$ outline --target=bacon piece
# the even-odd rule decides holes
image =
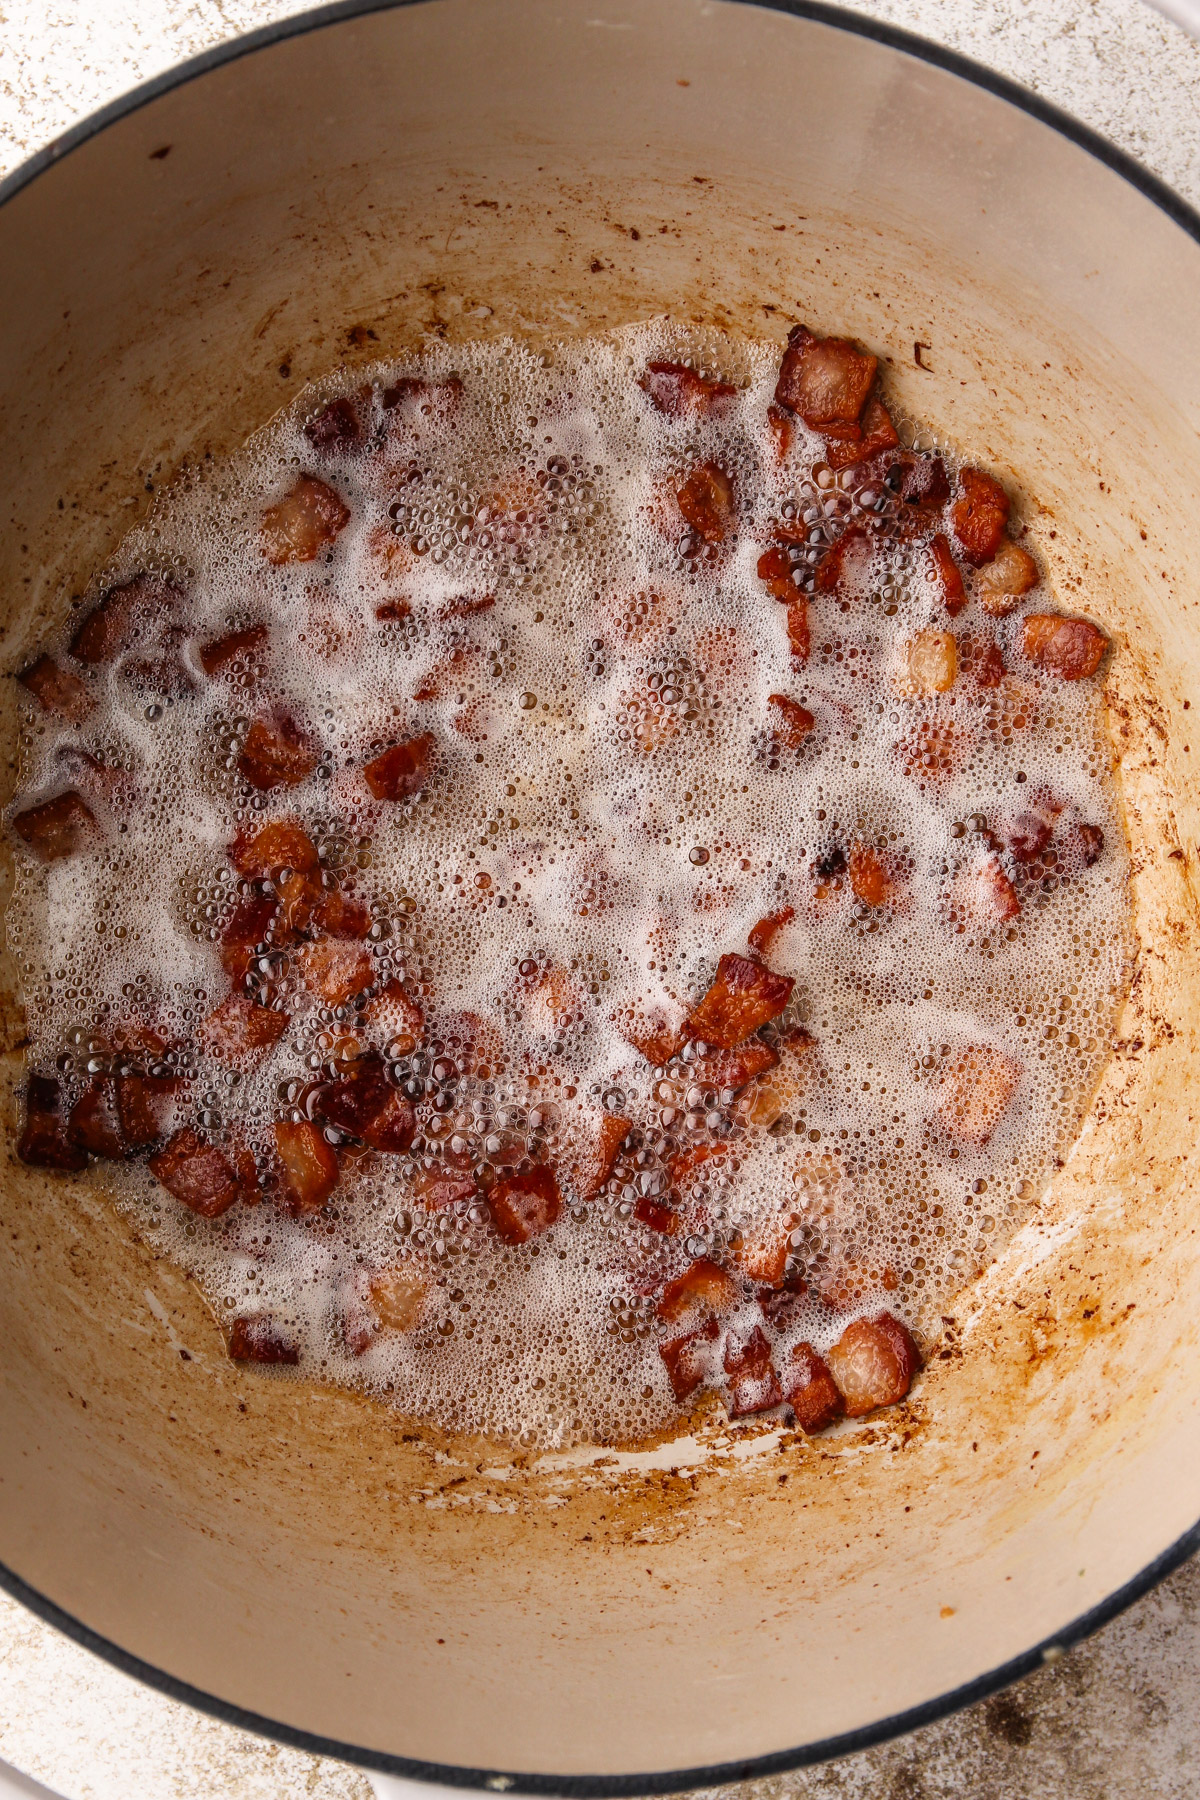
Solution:
[[[653,1067],[660,1068],[666,1065],[679,1050],[683,1041],[681,1030],[672,1026],[661,1013],[651,1017],[630,1014],[617,1021],[620,1033]]]
[[[786,548],[777,544],[768,549],[758,558],[756,569],[757,577],[764,582],[771,596],[784,603],[791,603],[802,597],[794,579],[792,567]]]
[[[748,935],[748,946],[763,957],[768,953],[776,936],[795,916],[795,908],[788,906],[759,920],[752,928]]]
[[[999,687],[1006,672],[1001,652],[994,638],[985,633],[966,635],[960,639],[958,649],[960,673],[981,689],[989,690]]]
[[[413,1189],[418,1200],[428,1211],[440,1211],[462,1201],[475,1198],[479,1191],[475,1175],[468,1171],[460,1172],[443,1168],[419,1170],[413,1178]]]
[[[958,495],[950,512],[955,537],[964,559],[975,568],[993,560],[1001,545],[1010,510],[1010,501],[1002,485],[992,477],[973,467],[965,467],[958,472]]]
[[[957,678],[957,643],[953,633],[926,629],[918,632],[905,646],[905,671],[901,683],[901,691],[910,696],[928,696],[949,691]]]
[[[659,1350],[676,1400],[682,1402],[715,1373],[714,1346],[720,1334],[716,1319],[710,1319],[701,1328],[661,1344]]]
[[[970,870],[964,870],[956,880],[954,892],[954,911],[971,921],[983,925],[1008,922],[1021,912],[1020,902],[1011,880],[993,856]]]
[[[396,801],[412,797],[426,785],[434,761],[435,737],[428,732],[394,745],[366,765],[363,771],[368,787],[376,799]]]
[[[26,1091],[24,1124],[17,1148],[17,1156],[28,1165],[65,1171],[76,1171],[86,1166],[87,1151],[67,1138],[62,1115],[62,1097],[59,1083],[51,1077],[30,1075]]]
[[[11,821],[16,833],[43,862],[55,861],[87,848],[95,841],[96,825],[94,816],[80,795],[75,790],[68,790],[50,800],[16,814]]]
[[[341,1005],[371,984],[374,967],[370,954],[354,942],[327,939],[302,945],[297,953],[306,985],[333,1006]]]
[[[796,1424],[808,1434],[815,1434],[833,1423],[845,1410],[841,1394],[826,1361],[807,1342],[800,1342],[793,1349],[790,1361],[781,1373],[784,1396],[794,1413]]]
[[[1108,647],[1109,638],[1087,620],[1047,614],[1031,614],[1024,619],[1022,646],[1024,655],[1041,669],[1062,680],[1075,681],[1092,675],[1098,667]]]
[[[304,434],[314,448],[323,453],[345,453],[357,448],[361,442],[363,434],[360,410],[354,401],[346,397],[340,397],[328,403],[304,428]]]
[[[800,599],[788,604],[786,619],[786,628],[790,653],[795,662],[804,663],[809,659],[811,645],[808,604],[805,600]]]
[[[632,1124],[628,1117],[593,1110],[574,1122],[568,1162],[570,1180],[580,1200],[589,1200],[598,1195],[608,1180]]]
[[[721,1162],[731,1153],[728,1141],[715,1141],[710,1139],[694,1143],[688,1148],[673,1154],[668,1164],[673,1182],[682,1187],[696,1171],[711,1161]]]
[[[737,1048],[730,1050],[712,1049],[686,1066],[689,1076],[700,1085],[721,1090],[739,1090],[752,1080],[777,1066],[780,1058],[774,1049],[758,1038],[751,1038]],[[694,1156],[694,1151],[683,1152],[684,1156]]]
[[[809,710],[795,700],[783,694],[773,693],[768,696],[768,703],[775,713],[771,728],[773,741],[780,749],[799,750],[815,728],[815,717]]]
[[[33,696],[44,710],[53,716],[75,723],[81,722],[91,711],[94,703],[85,684],[78,676],[61,668],[50,655],[42,654],[16,678]]]
[[[325,547],[333,542],[349,521],[350,512],[334,489],[312,476],[301,476],[284,496],[264,513],[262,521],[262,538],[265,557],[274,567],[314,561]]]
[[[1063,804],[1048,789],[1042,788],[1029,795],[1027,805],[1008,820],[1004,833],[1004,842],[1016,861],[1023,864],[1030,864],[1037,861],[1050,842],[1056,822],[1063,810]]]
[[[767,425],[772,437],[777,460],[781,463],[785,461],[794,444],[795,432],[794,418],[784,409],[773,402],[767,407]]]
[[[220,955],[222,966],[233,981],[238,982],[248,973],[255,959],[259,945],[267,944],[278,906],[271,897],[258,893],[253,893],[242,898],[222,928]]]
[[[403,411],[419,416],[419,422],[447,423],[459,409],[463,393],[463,383],[457,375],[434,381],[423,378],[406,376],[384,390],[380,397],[383,410],[391,412]]]
[[[683,364],[667,361],[651,361],[638,383],[656,410],[669,417],[688,417],[719,416],[727,410],[731,401],[736,398],[737,389],[731,385],[705,378]]]
[[[67,1124],[67,1136],[91,1155],[108,1160],[123,1160],[130,1152],[130,1147],[126,1145],[117,1108],[113,1077],[100,1075],[93,1078],[84,1089],[71,1110]]]
[[[1104,846],[1104,834],[1100,827],[1081,822],[1074,825],[1065,836],[1061,843],[1062,861],[1059,867],[1066,865],[1064,872],[1070,871],[1070,865],[1085,868],[1093,867],[1101,856]]]
[[[380,991],[363,1009],[363,1016],[385,1036],[389,1055],[395,1058],[406,1054],[423,1041],[425,1023],[423,1010],[395,977],[389,979]]]
[[[734,1418],[755,1414],[779,1405],[783,1398],[782,1388],[771,1360],[770,1348],[760,1327],[756,1326],[745,1341],[727,1340],[724,1356],[724,1369],[729,1389],[729,1414]]]
[[[314,909],[314,922],[320,930],[332,937],[343,940],[362,941],[368,936],[371,926],[371,914],[365,903],[343,888],[333,887],[320,890]]]
[[[993,617],[1003,616],[1013,610],[1019,598],[1038,584],[1041,574],[1032,556],[1023,548],[1005,537],[991,562],[980,571],[976,585],[983,609]]]
[[[825,460],[832,469],[839,471],[896,448],[900,440],[887,407],[875,396],[866,401],[860,420],[861,440],[848,439],[841,441],[832,437],[825,448]]]
[[[916,455],[907,452],[890,459],[884,478],[887,486],[894,492],[901,503],[917,512],[926,513],[941,508],[950,497],[950,488],[944,463],[940,457]]]
[[[289,1015],[254,1003],[243,995],[232,994],[203,1020],[198,1035],[200,1044],[215,1060],[226,1066],[248,1071],[258,1066],[283,1035],[289,1023]]]
[[[379,1331],[399,1333],[409,1333],[420,1324],[426,1311],[429,1297],[429,1280],[411,1264],[400,1263],[389,1268],[373,1271],[366,1279],[366,1299]]]
[[[818,339],[802,325],[795,326],[789,335],[774,396],[777,404],[797,413],[809,427],[856,440],[859,434],[858,421],[876,374],[877,358],[858,349],[853,343],[835,338]]]
[[[877,852],[868,845],[857,844],[851,850],[848,861],[852,889],[856,896],[867,905],[877,907],[892,903],[898,896],[899,889]]]
[[[317,765],[318,756],[293,720],[282,713],[274,716],[260,715],[251,723],[237,761],[238,768],[244,779],[260,791],[270,791],[281,786],[294,786],[303,782]]]
[[[678,506],[687,524],[709,545],[721,544],[734,526],[736,514],[732,479],[713,461],[705,461],[694,468],[676,495]]]
[[[763,964],[735,953],[727,953],[719,959],[716,977],[704,997],[689,1015],[685,1025],[686,1035],[721,1049],[732,1049],[785,1009],[794,986],[794,980],[774,973]]]
[[[238,662],[246,662],[269,641],[270,629],[265,623],[231,631],[200,646],[196,654],[202,668],[209,677],[219,675]]]
[[[932,574],[939,587],[947,612],[954,618],[967,605],[967,596],[962,576],[954,560],[949,543],[944,534],[938,532],[930,542],[929,553]]]
[[[327,1123],[380,1151],[398,1154],[410,1148],[416,1129],[415,1113],[411,1104],[387,1079],[386,1066],[377,1053],[372,1052],[350,1064],[345,1074],[320,1088],[313,1102],[313,1112]]]
[[[181,589],[169,579],[148,574],[141,574],[107,591],[79,625],[70,645],[70,653],[76,659],[92,666],[110,662],[127,649],[141,629],[171,610],[181,595]]]
[[[336,1154],[316,1124],[308,1120],[285,1120],[276,1122],[274,1129],[275,1144],[283,1169],[283,1183],[288,1209],[296,1215],[306,1215],[319,1211],[329,1199],[338,1180],[339,1169]]]
[[[559,1217],[563,1205],[553,1167],[540,1163],[494,1184],[487,1197],[487,1203],[497,1232],[507,1244],[521,1245],[548,1229]]]
[[[665,1286],[656,1310],[659,1318],[668,1323],[694,1323],[704,1316],[719,1316],[735,1307],[740,1297],[738,1285],[726,1272],[709,1259],[702,1258],[696,1260],[682,1273]]]
[[[814,579],[816,591],[825,594],[840,594],[845,586],[862,574],[874,553],[870,538],[863,528],[851,525],[824,555],[816,567]]]
[[[300,1362],[299,1346],[283,1331],[273,1314],[265,1313],[239,1316],[232,1321],[228,1345],[228,1355],[233,1360],[258,1363],[294,1366]]]
[[[375,619],[380,622],[404,622],[412,616],[413,609],[411,601],[403,596],[379,604],[375,609]]]
[[[937,1107],[937,1116],[944,1130],[957,1141],[979,1147],[988,1143],[1013,1097],[1021,1076],[1020,1063],[989,1045],[967,1045],[943,1079],[943,1095]]]
[[[791,1235],[796,1223],[796,1215],[788,1213],[778,1215],[747,1227],[742,1234],[741,1242],[732,1253],[733,1259],[744,1274],[757,1283],[774,1288],[783,1282],[792,1252]]]
[[[202,1217],[213,1218],[225,1213],[239,1197],[240,1187],[238,1176],[221,1150],[216,1146],[202,1139],[192,1127],[186,1126],[175,1133],[164,1148],[149,1160],[150,1171],[173,1197]]]
[[[320,866],[317,848],[308,834],[295,820],[284,819],[268,823],[248,838],[240,833],[229,847],[228,854],[235,869],[247,879],[258,880],[277,879],[285,869],[305,874],[313,872]]]
[[[679,1228],[679,1217],[673,1208],[647,1195],[640,1195],[635,1204],[633,1216],[648,1228],[664,1236],[674,1236]]]
[[[902,1323],[885,1310],[870,1320],[862,1319],[850,1324],[827,1356],[828,1365],[843,1399],[847,1417],[858,1418],[878,1407],[895,1404],[908,1393],[913,1377],[921,1366],[921,1358],[912,1337]]]

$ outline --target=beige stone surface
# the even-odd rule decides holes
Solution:
[[[721,1792],[721,1800],[817,1795],[836,1800],[1186,1800],[1200,1793],[1200,1570],[1190,1565],[1090,1641],[1010,1692],[898,1742],[828,1766]],[[371,1800],[372,1786],[360,1773],[252,1738],[146,1690],[59,1636],[12,1602],[0,1599],[0,1757],[72,1800],[207,1800]],[[1200,46],[1138,0],[872,0],[859,9],[944,41],[1032,87],[1104,132],[1200,205]],[[27,0],[0,0],[0,174],[99,105],[213,43],[303,9],[285,0]],[[597,10],[617,14],[631,0],[597,0]]]

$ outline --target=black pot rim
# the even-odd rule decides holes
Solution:
[[[501,1793],[578,1797],[582,1800],[667,1794],[740,1782],[846,1756],[943,1719],[1052,1662],[1142,1597],[1200,1548],[1200,1520],[1119,1589],[1050,1638],[967,1683],[933,1699],[857,1729],[788,1750],[732,1761],[664,1771],[601,1775],[538,1774],[419,1761],[331,1739],[265,1717],[193,1687],[103,1637],[0,1563],[0,1587],[52,1626],[125,1673],[172,1698],[235,1727],[311,1753],[415,1781]],[[1002,99],[1056,131],[1118,174],[1200,245],[1200,212],[1123,150],[1040,96],[957,52],[889,24],[818,0],[737,0],[824,24],[900,51],[957,76]],[[279,42],[353,18],[426,0],[336,0],[330,4],[278,21],[214,47],[139,86],[83,119],[19,166],[0,185],[0,205],[4,205],[77,147],[161,96],[220,67]]]

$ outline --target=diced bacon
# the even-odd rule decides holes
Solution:
[[[319,930],[332,937],[344,940],[363,941],[371,930],[371,914],[366,904],[345,888],[331,887],[322,890],[314,909],[314,921]]]
[[[776,1067],[780,1058],[773,1048],[757,1038],[751,1038],[733,1050],[713,1049],[687,1065],[689,1078],[701,1085],[723,1091],[740,1089],[753,1079]]]
[[[736,1108],[736,1116],[740,1124],[759,1130],[768,1130],[798,1103],[807,1085],[811,1071],[809,1062],[816,1043],[807,1033],[797,1032],[787,1047],[788,1057],[768,1079],[758,1078],[742,1093]]]
[[[729,1393],[729,1414],[734,1418],[755,1414],[782,1404],[783,1392],[772,1362],[770,1348],[760,1327],[756,1326],[745,1341],[728,1340],[725,1348],[724,1367]]]
[[[967,605],[967,596],[962,576],[954,560],[949,543],[944,534],[938,532],[929,544],[929,555],[932,575],[937,584],[947,611],[954,618]]]
[[[621,1036],[629,1043],[655,1068],[664,1067],[678,1051],[683,1041],[680,1028],[671,1024],[662,1014],[651,1015],[625,1015],[617,1023]]]
[[[707,461],[694,468],[676,495],[678,506],[687,524],[709,545],[721,544],[734,527],[736,515],[733,484],[731,479],[715,462]]]
[[[592,1110],[575,1121],[567,1161],[567,1170],[571,1184],[580,1200],[590,1200],[600,1193],[611,1174],[622,1146],[631,1128],[631,1119],[619,1115]]]
[[[901,503],[917,511],[926,513],[941,508],[950,497],[950,487],[944,463],[940,457],[916,455],[905,453],[891,461],[886,478],[887,484],[896,494]]]
[[[800,598],[801,594],[793,576],[792,565],[786,549],[781,545],[774,545],[761,554],[757,561],[756,570],[758,578],[764,582],[770,595],[781,602],[790,604]]]
[[[866,403],[860,420],[861,440],[846,439],[842,441],[832,437],[826,446],[825,459],[832,469],[841,470],[861,463],[872,457],[891,451],[898,446],[899,438],[888,409],[877,397],[871,397]]]
[[[374,615],[377,621],[402,623],[410,618],[413,612],[412,602],[407,598],[402,596],[383,602],[376,606]]]
[[[1017,862],[1027,865],[1036,862],[1051,841],[1056,823],[1063,810],[1063,804],[1047,789],[1041,788],[1029,795],[1025,805],[1006,821],[1003,836],[1004,843]]]
[[[937,1107],[937,1116],[944,1130],[957,1141],[979,1147],[988,1143],[1007,1109],[1020,1080],[1021,1066],[1014,1059],[988,1045],[967,1045],[944,1075],[942,1096]]]
[[[299,785],[311,774],[318,761],[318,754],[291,719],[284,714],[272,716],[261,715],[252,721],[237,759],[238,769],[245,780],[260,791],[270,791],[278,787]]]
[[[294,1366],[300,1362],[299,1346],[283,1329],[274,1316],[268,1313],[238,1316],[231,1324],[228,1350],[229,1358],[237,1361]]]
[[[43,709],[53,716],[74,723],[80,723],[91,711],[94,703],[84,682],[77,676],[59,666],[51,656],[43,654],[18,675],[18,680],[34,697]]]
[[[892,903],[899,895],[899,885],[878,853],[869,845],[857,844],[851,850],[848,861],[852,889],[857,898],[869,906],[878,907]]]
[[[522,1245],[551,1227],[561,1214],[562,1201],[554,1171],[549,1165],[540,1164],[498,1181],[488,1193],[487,1202],[495,1228],[502,1239],[512,1245]]]
[[[275,1145],[282,1167],[284,1193],[289,1210],[298,1215],[307,1215],[321,1210],[337,1185],[339,1170],[336,1154],[316,1124],[308,1120],[286,1120],[275,1123],[274,1130]]]
[[[80,795],[73,790],[68,790],[50,800],[16,814],[11,821],[17,834],[41,860],[49,863],[90,847],[96,838],[97,830],[94,816]]]
[[[980,571],[976,584],[982,607],[991,617],[1003,616],[1012,611],[1020,597],[1037,585],[1040,579],[1040,571],[1032,556],[1006,536],[1001,542],[993,560]]]
[[[412,797],[426,785],[434,762],[435,738],[428,732],[394,745],[365,765],[363,772],[369,789],[377,800],[398,801]]]
[[[878,359],[844,339],[816,337],[800,324],[790,332],[775,392],[775,402],[798,414],[814,430],[838,430],[840,435],[857,436],[860,415],[875,377]],[[853,433],[846,433],[845,427],[854,427]]]
[[[807,661],[810,655],[811,643],[808,602],[800,598],[788,605],[786,616],[786,627],[789,649],[794,662],[803,663]]]
[[[665,1236],[674,1236],[679,1228],[679,1217],[673,1208],[647,1195],[640,1195],[635,1203],[633,1216],[649,1229]]]
[[[463,383],[459,377],[451,376],[438,381],[417,377],[401,377],[396,383],[382,391],[380,398],[383,410],[403,415],[413,423],[439,426],[448,423],[459,410],[463,393]]]
[[[860,580],[865,573],[874,555],[873,545],[866,531],[856,525],[845,530],[837,541],[825,554],[817,565],[814,579],[816,591],[823,594],[840,594]]]
[[[872,1319],[857,1320],[848,1326],[836,1345],[828,1352],[827,1363],[843,1399],[846,1415],[851,1418],[861,1417],[878,1407],[895,1404],[908,1393],[913,1378],[922,1363],[914,1341],[902,1323],[889,1313],[881,1312]]]
[[[142,574],[106,592],[78,627],[70,645],[70,653],[76,659],[93,666],[110,662],[128,648],[140,631],[170,611],[181,597],[181,590],[173,581],[157,576]]]
[[[659,1350],[676,1400],[682,1402],[716,1373],[715,1346],[720,1334],[716,1319],[710,1319],[703,1327],[659,1345]]]
[[[256,1158],[240,1134],[235,1132],[230,1138],[228,1151],[238,1185],[239,1194],[244,1203],[252,1206],[258,1204],[264,1196]]]
[[[374,1051],[350,1064],[345,1074],[320,1088],[313,1101],[313,1111],[327,1123],[380,1151],[397,1154],[408,1149],[417,1130],[413,1105],[388,1081],[385,1063]]]
[[[786,695],[774,693],[768,696],[768,705],[772,708],[771,723],[772,739],[780,749],[799,750],[815,728],[815,717],[809,710],[797,701]]]
[[[233,994],[206,1017],[198,1033],[200,1044],[215,1060],[226,1066],[248,1071],[260,1065],[284,1033],[289,1023],[288,1015],[254,1003],[243,995]]]
[[[1104,846],[1104,835],[1101,828],[1087,823],[1079,822],[1072,826],[1063,837],[1060,846],[1060,868],[1065,874],[1073,873],[1080,868],[1093,867],[1102,854]]]
[[[126,1144],[118,1115],[114,1080],[110,1075],[93,1077],[72,1107],[67,1124],[67,1133],[71,1141],[79,1145],[91,1155],[110,1160],[123,1160],[131,1151]]]
[[[460,1172],[444,1168],[420,1169],[413,1178],[413,1191],[420,1204],[430,1211],[439,1211],[466,1200],[474,1199],[479,1191],[475,1175],[470,1172]]]
[[[994,638],[985,633],[964,635],[959,641],[958,651],[960,674],[980,689],[991,690],[999,687],[1006,673],[1002,654]]]
[[[428,1306],[430,1283],[423,1273],[410,1263],[400,1263],[389,1268],[372,1271],[366,1280],[366,1302],[381,1332],[406,1333],[415,1329],[422,1321]]]
[[[801,1342],[794,1347],[790,1360],[781,1373],[784,1396],[794,1413],[797,1426],[809,1435],[823,1430],[843,1414],[844,1408],[842,1397],[827,1363],[808,1343]]]
[[[522,1008],[526,1024],[530,1030],[542,1036],[552,1036],[578,1018],[582,1004],[582,991],[566,970],[558,966],[540,968],[536,975],[522,979]]]
[[[270,632],[268,625],[260,624],[231,631],[200,646],[196,654],[201,666],[206,674],[211,677],[218,675],[239,664],[246,666],[257,652],[269,642]]]
[[[953,905],[955,914],[977,924],[987,925],[1007,922],[1021,913],[1020,901],[1011,881],[995,857],[989,857],[971,869],[962,871],[955,882]]]
[[[745,1227],[739,1244],[732,1252],[732,1258],[745,1275],[757,1283],[774,1288],[783,1282],[792,1252],[791,1236],[797,1222],[796,1215],[789,1212],[779,1214]]]
[[[678,1186],[685,1187],[700,1168],[710,1163],[723,1164],[730,1153],[731,1147],[727,1141],[707,1139],[695,1143],[671,1156],[668,1165],[672,1180]]]
[[[304,874],[313,872],[320,866],[317,848],[307,833],[296,821],[285,819],[268,823],[248,838],[239,834],[230,846],[228,853],[234,868],[248,880],[277,880],[283,870],[290,870]]]
[[[350,520],[350,512],[333,488],[311,476],[301,476],[284,496],[264,513],[262,521],[262,542],[267,560],[275,566],[314,561],[325,547],[333,542]]]
[[[1010,501],[1002,485],[992,477],[975,468],[965,467],[958,472],[958,495],[950,512],[954,535],[964,559],[974,567],[980,567],[994,559],[1001,545],[1010,510]]]
[[[65,1171],[81,1170],[87,1163],[86,1150],[68,1139],[64,1126],[61,1090],[58,1082],[50,1077],[31,1075],[28,1082],[25,1099],[25,1118],[17,1149],[18,1157],[28,1165]]]
[[[795,916],[795,908],[788,906],[757,921],[749,933],[747,941],[750,948],[762,956],[767,955],[776,936]]]
[[[767,414],[767,424],[772,438],[777,460],[781,463],[785,461],[792,449],[795,437],[795,426],[793,416],[773,402],[768,405]]]
[[[794,979],[775,974],[762,963],[734,953],[727,953],[719,959],[716,977],[704,997],[689,1015],[685,1025],[686,1035],[721,1049],[732,1049],[784,1010],[794,987]]]
[[[361,413],[358,404],[346,397],[340,397],[328,403],[304,428],[304,434],[314,449],[327,454],[344,453],[354,450],[361,443],[363,434]]]
[[[374,965],[369,953],[353,941],[325,939],[302,945],[297,953],[307,986],[332,1006],[341,1005],[371,984]]]
[[[240,1187],[237,1174],[224,1154],[217,1146],[202,1139],[192,1127],[188,1126],[176,1132],[164,1148],[149,1160],[150,1171],[173,1197],[202,1217],[213,1218],[225,1213],[239,1197]]]
[[[1074,681],[1093,675],[1108,648],[1109,638],[1087,620],[1047,614],[1031,614],[1024,619],[1022,645],[1024,655],[1039,668],[1061,680]]]
[[[704,378],[683,364],[667,361],[651,361],[638,384],[645,392],[656,410],[670,417],[721,416],[736,397],[737,389],[729,384]]]
[[[277,911],[276,902],[267,895],[253,893],[242,898],[222,928],[220,956],[222,965],[233,981],[240,981],[250,969],[258,946],[267,942]]]
[[[657,1316],[668,1323],[695,1323],[706,1316],[720,1316],[736,1306],[740,1298],[738,1285],[729,1274],[709,1259],[700,1258],[665,1286],[657,1307]]]
[[[906,645],[904,671],[900,685],[902,692],[910,696],[928,696],[949,691],[957,678],[957,643],[953,633],[926,629],[918,632]]]
[[[423,1041],[425,1025],[423,1010],[395,977],[389,979],[380,991],[363,1009],[364,1017],[385,1041],[389,1056],[396,1057],[406,1055]]]

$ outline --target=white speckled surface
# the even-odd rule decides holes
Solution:
[[[1196,1800],[1200,1793],[1200,1567],[1192,1563],[1082,1647],[1007,1693],[891,1745],[812,1770],[719,1792],[724,1800],[999,1800]],[[357,1771],[261,1741],[143,1689],[0,1595],[0,1758],[68,1800],[370,1800],[373,1786]],[[1161,13],[1131,0],[863,0],[858,9],[949,44],[1033,88],[1104,133],[1200,206],[1200,47],[1172,19],[1200,26],[1200,0],[1157,0]],[[0,0],[0,175],[78,119],[131,87],[217,42],[305,8],[296,0],[38,0]],[[0,1766],[0,1800],[10,1792]],[[12,1794],[38,1792],[22,1783]]]

